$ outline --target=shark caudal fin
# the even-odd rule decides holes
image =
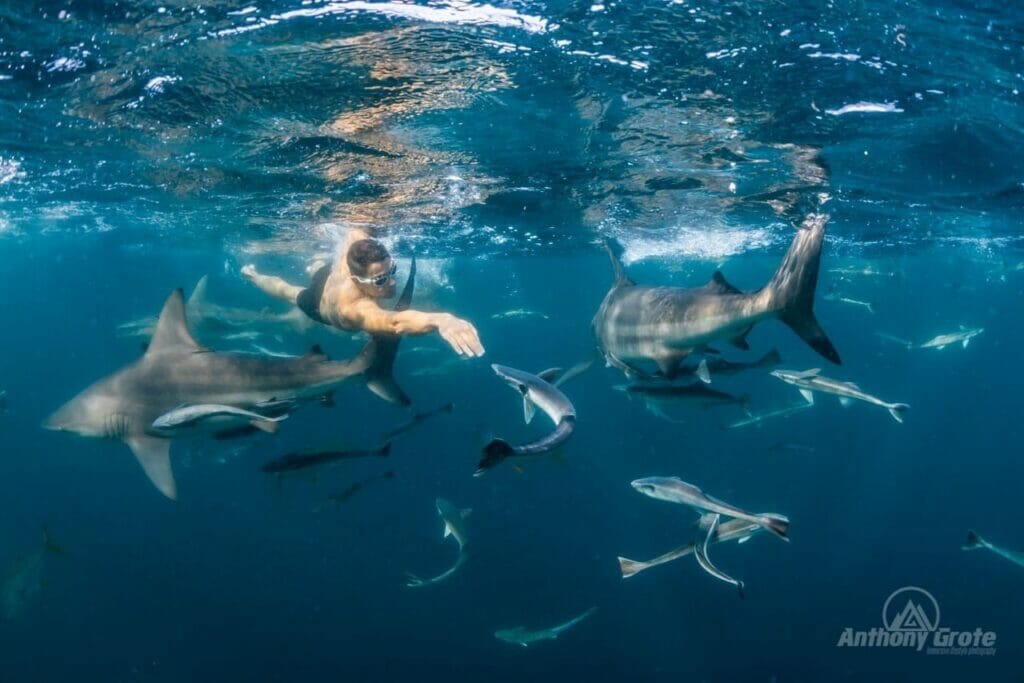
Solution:
[[[642,571],[647,568],[647,563],[636,561],[619,556],[618,559],[622,578],[628,578]]]
[[[887,406],[889,412],[893,419],[902,424],[903,422],[903,414],[911,407],[907,404],[899,403],[894,403]]]
[[[765,514],[760,517],[763,527],[768,531],[785,541],[789,542],[788,533],[788,527],[790,523],[789,519],[783,515],[773,514]]]
[[[969,530],[965,541],[961,548],[963,550],[973,550],[985,547],[986,543],[982,537],[973,530]]]
[[[835,364],[841,364],[840,356],[814,316],[813,306],[819,271],[821,250],[828,216],[824,214],[810,214],[806,219],[794,238],[791,245],[777,271],[761,293],[765,297],[768,308],[777,311],[780,319],[817,352]]]
[[[366,385],[371,391],[386,401],[404,406],[411,405],[411,400],[393,378],[393,369],[401,337],[397,335],[378,335],[364,348],[364,352],[369,352],[371,361],[365,373]],[[415,285],[416,259],[414,254],[411,261],[409,274],[405,285],[394,307],[395,311],[407,310],[411,302]]]
[[[473,476],[481,476],[485,471],[494,467],[510,455],[514,453],[514,448],[508,443],[501,439],[494,439],[483,448],[483,455]]]

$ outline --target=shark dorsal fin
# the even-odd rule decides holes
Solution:
[[[191,307],[205,302],[207,298],[206,289],[207,291],[208,276],[205,275],[200,278],[188,300],[187,307]]]
[[[620,258],[622,249],[620,245],[610,239],[605,239],[604,244],[613,268],[616,280],[615,287],[624,286],[631,286],[635,284],[626,274]]]
[[[204,351],[203,347],[195,340],[188,328],[185,313],[183,291],[179,288],[172,293],[166,301],[160,315],[153,335],[146,352],[146,356],[168,353],[188,353]]]
[[[798,377],[803,378],[808,378],[820,375],[821,369],[819,368],[814,368],[803,371],[798,374]]]
[[[554,383],[557,378],[562,372],[562,368],[557,367],[553,367],[537,373],[537,377],[549,383]]]
[[[741,294],[742,291],[729,283],[721,272],[716,270],[709,281],[705,286],[705,290],[720,294]]]

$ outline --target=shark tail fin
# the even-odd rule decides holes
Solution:
[[[961,548],[964,550],[975,550],[984,547],[985,543],[984,539],[973,530],[969,530],[965,541]]]
[[[514,452],[513,446],[501,439],[493,439],[483,450],[483,455],[478,464],[475,476],[480,476],[487,470],[492,468],[498,464]]]
[[[790,523],[788,518],[782,515],[774,514],[766,514],[761,516],[761,520],[765,529],[774,534],[783,540],[788,542],[788,527]]]
[[[45,551],[60,555],[66,554],[62,547],[55,542],[51,536],[47,527],[44,526],[42,531],[43,535],[43,547]]]
[[[628,578],[647,568],[646,563],[633,560],[619,556],[618,559],[622,578]]]
[[[821,250],[828,216],[824,214],[811,214],[806,219],[794,238],[780,266],[761,294],[766,297],[770,309],[778,311],[779,318],[819,354],[837,365],[841,364],[840,356],[815,317],[813,306],[820,265]]]
[[[371,391],[386,401],[404,406],[411,405],[411,400],[394,379],[393,368],[401,338],[396,335],[378,335],[364,349],[364,353],[369,353],[370,362],[365,372],[366,384]],[[416,258],[413,256],[407,281],[393,309],[399,311],[408,309],[412,299],[415,284],[416,268]]]
[[[907,404],[899,403],[889,404],[888,408],[889,412],[893,419],[902,424],[903,422],[903,414],[911,407]]]

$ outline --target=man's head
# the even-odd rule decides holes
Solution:
[[[352,243],[347,252],[346,261],[353,279],[361,291],[368,296],[375,298],[388,298],[394,295],[395,283],[394,277],[395,267],[392,259],[387,249],[378,241],[371,239],[363,239]]]

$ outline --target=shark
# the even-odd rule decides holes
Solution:
[[[44,528],[42,542],[31,554],[17,558],[10,567],[5,576],[0,593],[4,617],[10,620],[21,615],[30,601],[42,589],[42,576],[47,558],[53,554],[63,555],[64,551],[54,542]]]
[[[406,572],[407,580],[406,587],[417,588],[438,583],[450,577],[463,565],[467,558],[466,550],[469,540],[467,530],[467,521],[472,512],[471,508],[460,509],[448,500],[438,497],[435,502],[436,509],[444,524],[443,531],[443,538],[452,537],[457,542],[459,550],[457,559],[454,565],[437,576],[430,578],[422,578],[410,572]]]
[[[206,334],[221,335],[228,339],[240,339],[234,332],[243,331],[255,339],[267,333],[283,332],[301,335],[319,327],[330,330],[335,329],[317,324],[295,306],[284,312],[276,312],[266,308],[260,310],[220,305],[211,301],[208,295],[208,275],[200,278],[186,302],[186,313],[195,331],[205,338]],[[156,327],[157,318],[143,317],[119,325],[117,330],[120,337],[151,337]]]
[[[494,635],[498,640],[525,648],[531,645],[547,640],[555,640],[563,633],[592,615],[598,610],[595,606],[585,612],[562,624],[550,628],[535,630],[530,630],[523,627],[518,627],[496,631]]]
[[[689,506],[702,513],[715,513],[757,524],[783,540],[788,541],[789,518],[774,513],[758,514],[750,513],[704,493],[699,487],[683,481],[677,477],[648,477],[632,481],[631,486],[640,493],[655,499]]]
[[[614,389],[625,392],[629,397],[637,397],[642,399],[648,411],[658,417],[674,423],[682,424],[686,421],[673,417],[666,412],[666,407],[674,404],[701,409],[731,405],[746,406],[750,400],[748,396],[737,396],[710,388],[701,382],[680,385],[662,382],[641,382],[622,385],[617,385]]]
[[[45,428],[89,437],[121,440],[129,447],[153,485],[169,499],[177,499],[177,488],[169,456],[171,440],[152,428],[155,420],[180,406],[214,404],[258,411],[261,406],[302,402],[328,394],[346,383],[360,378],[377,395],[396,404],[409,405],[409,398],[393,379],[392,371],[400,337],[374,336],[353,359],[334,362],[317,349],[295,359],[212,351],[196,341],[187,324],[183,291],[178,288],[166,299],[147,350],[141,358],[92,384],[57,410],[44,424]],[[414,258],[409,278],[395,307],[397,311],[410,305],[415,275]]]
[[[943,350],[951,345],[960,344],[965,350],[969,345],[970,341],[984,332],[984,328],[969,328],[962,325],[959,331],[937,335],[930,339],[919,344],[885,332],[876,332],[876,335],[885,340],[894,342],[905,347],[909,350],[916,349],[932,349]]]
[[[964,550],[986,549],[1003,558],[1021,567],[1024,567],[1024,552],[1005,549],[993,544],[981,537],[974,530],[969,530],[967,536],[966,540],[962,548]]]
[[[821,251],[828,215],[811,213],[803,221],[781,263],[768,283],[758,291],[744,292],[730,284],[718,270],[708,283],[699,288],[657,287],[638,285],[627,276],[620,260],[609,242],[605,243],[615,274],[615,282],[602,302],[592,324],[598,346],[608,365],[618,368],[629,376],[673,378],[678,374],[681,362],[693,353],[706,353],[711,343],[727,340],[742,350],[749,348],[746,337],[756,323],[777,317],[829,362],[841,364],[840,356],[815,317],[813,306],[820,265]],[[658,371],[653,373],[640,365],[657,365]]]
[[[746,418],[739,420],[726,426],[730,429],[739,428],[754,425],[760,426],[768,420],[776,418],[787,417],[791,414],[812,408],[812,404],[805,402],[800,402],[795,404],[757,414],[751,414]]]
[[[864,392],[855,383],[836,380],[822,376],[818,368],[804,371],[774,370],[769,374],[789,384],[796,386],[808,404],[814,404],[814,392],[830,393],[837,396],[844,407],[850,405],[853,400],[858,400],[885,408],[897,422],[902,423],[904,413],[911,407],[907,404],[887,402]]]
[[[510,456],[530,456],[549,452],[563,443],[571,436],[575,428],[576,412],[572,403],[558,387],[590,367],[590,362],[584,362],[564,372],[559,368],[553,368],[534,374],[499,364],[492,364],[493,371],[510,386],[523,396],[524,421],[530,424],[538,407],[555,423],[555,430],[535,441],[514,447],[503,439],[495,438],[485,446],[474,476],[480,476]]]
[[[638,561],[623,557],[618,557],[620,570],[623,579],[631,577],[645,570],[695,553],[697,543],[692,542],[672,550],[649,561]],[[718,543],[734,540],[741,544],[746,542],[763,529],[760,525],[741,519],[730,519],[718,524],[713,537],[708,538],[709,542]],[[775,513],[759,513],[763,516]]]

